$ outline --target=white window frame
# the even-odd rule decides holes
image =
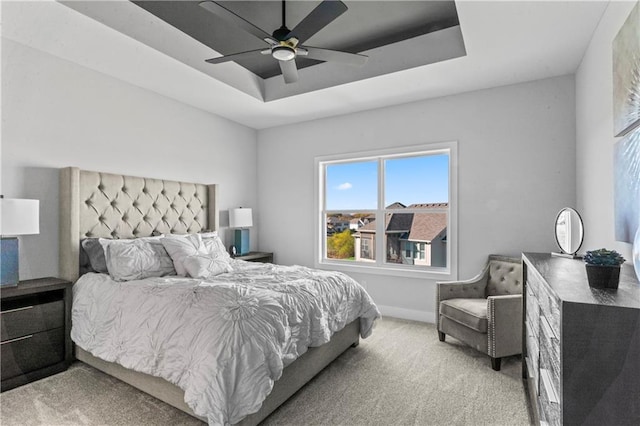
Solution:
[[[451,141],[362,152],[357,152],[315,157],[315,169],[314,234],[314,266],[319,269],[329,269],[350,272],[441,280],[456,280],[458,268],[458,221],[457,206],[458,184],[458,164],[457,141]],[[376,220],[376,242],[374,250],[376,257],[375,262],[357,262],[325,258],[326,250],[326,223],[324,223],[324,200],[326,184],[325,175],[325,166],[329,164],[376,160],[382,157],[386,159],[438,154],[447,153],[449,158],[449,188],[447,238],[447,266],[443,268],[415,265],[397,265],[385,263],[385,239],[384,220]],[[378,176],[378,209],[374,211],[378,215],[384,214],[384,167],[379,165]],[[353,212],[365,212],[369,209],[361,209]]]

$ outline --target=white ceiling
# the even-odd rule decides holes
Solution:
[[[101,16],[111,16],[109,27],[65,5],[50,0],[39,2],[2,2],[2,37],[48,53],[256,129],[260,129],[420,100],[572,73],[577,69],[587,46],[608,2],[586,1],[495,1],[456,1],[460,24],[467,52],[466,56],[268,102],[261,100],[262,80],[235,63],[225,64],[224,79],[200,60],[218,55],[210,48],[197,42],[153,15],[126,1],[99,2]],[[313,78],[305,72],[318,67],[310,67],[300,71],[300,79]],[[243,91],[232,86],[243,85]]]

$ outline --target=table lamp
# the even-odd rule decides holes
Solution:
[[[19,242],[16,236],[22,235],[39,234],[39,200],[17,199],[8,199],[0,196],[0,287],[17,286],[19,279]]]
[[[252,208],[236,208],[229,210],[229,222],[231,228],[235,228],[234,241],[237,255],[245,255],[249,253],[250,242],[249,239],[249,229],[246,229],[252,226]]]

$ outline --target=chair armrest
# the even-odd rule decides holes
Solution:
[[[437,291],[436,304],[437,302],[436,312],[439,312],[439,304],[441,301],[455,298],[485,298],[485,294],[489,271],[488,265],[476,276],[468,280],[460,281],[450,281],[436,282]]]
[[[523,299],[521,294],[513,295],[490,296],[487,298],[488,336],[488,351],[490,356],[496,358],[518,354],[522,353],[522,331]]]

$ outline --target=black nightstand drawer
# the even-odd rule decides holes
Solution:
[[[43,332],[28,335],[2,342],[0,351],[0,355],[2,359],[1,368],[1,376],[2,380],[8,379],[42,368],[64,361],[65,357],[65,332],[64,327]]]
[[[0,391],[5,391],[65,370],[73,360],[72,343],[70,338],[71,318],[72,283],[58,278],[47,277],[37,279],[20,281],[16,287],[3,288],[0,294],[0,330],[1,334],[0,357]]]
[[[60,300],[43,303],[38,304],[41,300],[31,300],[32,298],[19,299],[20,305],[3,303],[2,310],[0,317],[0,327],[1,331],[0,338],[3,342],[7,340],[52,329],[64,327],[64,300]]]

